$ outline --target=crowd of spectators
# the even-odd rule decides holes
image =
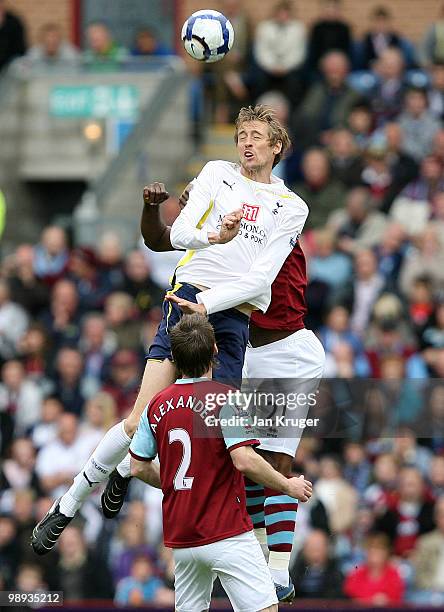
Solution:
[[[321,16],[309,32],[295,16],[293,4],[278,1],[269,20],[259,24],[254,37],[238,1],[226,0],[223,10],[236,27],[237,45],[225,61],[211,68],[217,86],[212,89],[216,121],[228,121],[239,105],[258,100],[272,105],[293,136],[293,150],[275,170],[310,205],[310,215],[303,238],[309,273],[307,326],[318,332],[326,351],[326,378],[315,409],[324,419],[326,436],[304,435],[294,467],[315,483],[311,503],[299,507],[291,574],[300,598],[349,598],[376,606],[409,602],[424,605],[444,605],[444,255],[444,17],[432,25],[417,48],[397,30],[387,7],[374,8],[366,37],[355,42],[338,0],[323,1]],[[36,559],[27,543],[33,526],[67,487],[105,431],[132,408],[143,368],[145,350],[156,330],[168,273],[173,269],[176,256],[154,254],[139,246],[125,254],[116,235],[106,233],[94,248],[73,246],[67,233],[58,226],[45,227],[38,244],[21,244],[0,263],[0,589],[32,590],[45,587],[64,591],[66,599],[108,599],[136,606],[148,601],[172,604],[173,572],[171,552],[162,546],[159,492],[132,481],[129,499],[119,520],[103,522],[98,498],[95,494],[60,537],[60,545],[46,557]],[[27,62],[77,62],[79,52],[64,40],[58,27],[50,24],[43,28],[39,45],[27,51]],[[87,31],[89,63],[106,69],[127,56],[103,24],[91,24]],[[151,29],[139,32],[133,55],[165,54]],[[18,22],[3,15],[0,1],[0,42],[5,29],[18,38]],[[26,49],[0,43],[0,58],[22,55]]]

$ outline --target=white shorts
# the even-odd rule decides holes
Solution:
[[[175,612],[201,612],[209,609],[214,579],[218,576],[228,596],[235,612],[257,612],[278,602],[273,581],[260,546],[252,531],[207,545],[173,550],[175,565]]]
[[[304,380],[311,390],[316,390],[317,385],[316,380],[322,378],[325,361],[325,353],[321,343],[312,330],[302,329],[283,339],[260,347],[247,346],[243,374],[243,378],[254,380],[259,379],[285,379],[285,393],[292,393],[304,392]],[[300,436],[293,438],[261,438],[260,449],[287,454],[294,457],[300,441]],[[306,405],[295,409],[295,416],[300,419],[306,418],[310,406]]]

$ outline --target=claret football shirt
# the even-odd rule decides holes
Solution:
[[[243,475],[234,468],[229,451],[244,445],[256,445],[260,442],[254,438],[251,430],[232,404],[223,402],[224,393],[228,398],[229,387],[208,379],[181,379],[155,396],[144,411],[130,447],[130,454],[138,460],[151,461],[158,455],[160,463],[160,475],[163,494],[163,525],[165,545],[172,548],[195,547],[215,542],[252,530],[252,524],[246,509],[245,489]],[[217,395],[219,404],[214,401]]]

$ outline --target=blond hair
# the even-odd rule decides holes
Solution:
[[[291,145],[291,141],[287,131],[276,118],[275,112],[271,107],[260,104],[253,107],[242,107],[235,122],[235,138],[236,145],[238,141],[238,135],[240,127],[244,122],[259,121],[268,124],[269,128],[269,137],[270,145],[273,146],[281,141],[282,146],[281,151],[274,156],[273,168],[280,162],[284,155]]]

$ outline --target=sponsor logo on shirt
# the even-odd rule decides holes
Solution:
[[[242,204],[243,212],[243,218],[251,222],[256,222],[259,210],[259,206],[258,205],[254,205],[243,202]]]

